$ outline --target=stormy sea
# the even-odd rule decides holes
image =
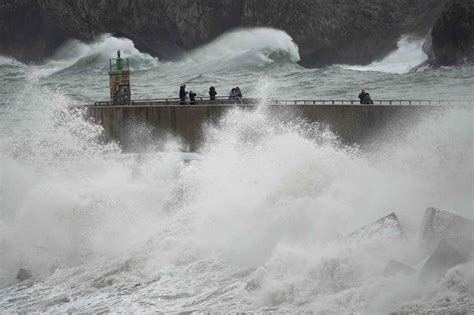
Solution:
[[[473,218],[473,108],[448,107],[408,126],[404,137],[388,138],[369,148],[346,144],[329,128],[324,130],[307,121],[281,122],[267,114],[265,101],[252,113],[235,107],[216,124],[204,128],[205,142],[197,152],[190,152],[177,137],[155,142],[149,127],[137,126],[134,136],[137,150],[124,152],[119,143],[105,141],[101,126],[84,118],[80,105],[109,99],[108,63],[118,50],[131,62],[133,99],[176,98],[181,84],[205,97],[210,86],[215,86],[219,97],[228,95],[231,88],[239,85],[244,97],[267,99],[355,99],[362,88],[370,92],[373,99],[436,100],[474,100],[474,68],[469,66],[411,70],[428,58],[422,51],[423,39],[402,36],[395,51],[368,66],[336,65],[310,70],[299,65],[299,48],[286,32],[265,27],[228,32],[210,43],[166,62],[139,51],[131,40],[104,34],[90,44],[74,40],[63,45],[51,59],[40,64],[26,64],[5,56],[0,59],[0,312],[62,313],[137,312],[312,312],[317,314],[466,313],[474,311],[474,259],[465,259],[429,277],[427,269],[436,244],[423,248],[422,231],[427,215],[438,211],[443,219],[452,215],[469,223]],[[399,266],[398,271],[387,267],[388,262]]]

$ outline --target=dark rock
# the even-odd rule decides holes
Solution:
[[[422,246],[428,251],[430,251],[438,244],[441,239],[461,237],[469,239],[473,239],[474,221],[463,217],[453,213],[432,208],[428,208],[425,213],[420,230]]]
[[[398,238],[403,235],[403,231],[400,223],[395,213],[392,213],[376,221],[369,225],[349,234],[346,238],[346,240],[351,241],[361,241],[369,239],[374,237],[381,238]]]
[[[25,280],[30,279],[32,276],[32,272],[26,269],[21,268],[18,273],[16,278],[21,282]]]
[[[402,273],[406,275],[412,274],[417,271],[413,268],[409,266],[398,261],[392,260],[390,260],[387,264],[386,268],[384,269],[383,276],[387,277]]]
[[[448,66],[474,62],[474,1],[470,0],[451,0],[446,5],[439,18],[433,27],[432,32],[432,44],[434,56],[433,64],[437,66]]]
[[[453,238],[449,239],[442,239],[421,270],[420,274],[420,278],[424,280],[436,280],[445,274],[447,270],[459,264],[465,263],[473,259],[474,249],[474,241],[470,239],[458,238]]]
[[[38,60],[51,56],[60,44],[71,38],[89,41],[102,33],[110,33],[133,40],[138,49],[163,59],[174,59],[180,52],[194,48],[206,43],[228,30],[239,27],[268,26],[284,30],[292,36],[300,48],[301,63],[306,66],[320,66],[334,63],[367,64],[384,56],[395,48],[400,35],[410,33],[423,36],[432,26],[447,0],[342,0],[338,1],[316,0],[214,0],[201,1],[183,0],[81,0],[75,1],[53,0],[0,0],[0,53],[12,56],[23,61]]]

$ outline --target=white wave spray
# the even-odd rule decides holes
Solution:
[[[276,61],[282,61],[294,63],[298,62],[300,59],[298,46],[294,43],[292,38],[285,32],[280,30],[269,28],[250,28],[246,29],[239,29],[228,32],[220,36],[210,43],[185,54],[182,62],[186,63],[188,67],[198,66],[202,68],[208,67],[208,69],[217,70],[227,69],[229,71],[248,66],[262,66],[270,64]]]
[[[157,66],[159,63],[158,59],[141,52],[137,49],[132,41],[126,38],[116,38],[109,34],[105,34],[100,36],[91,43],[85,43],[78,40],[71,40],[58,49],[54,56],[43,65],[37,67],[36,74],[40,76],[47,76],[59,72],[67,70],[69,75],[88,72],[102,73],[107,70],[108,60],[117,56],[117,50],[121,51],[123,56],[130,59],[132,70],[145,70]]]
[[[102,310],[159,310],[173,312],[184,310],[264,310],[268,308],[287,311],[331,309],[339,313],[361,311],[378,313],[396,310],[401,304],[440,303],[447,296],[462,309],[469,300],[469,291],[463,290],[463,279],[472,279],[468,266],[457,267],[445,282],[424,288],[415,276],[379,277],[387,260],[398,257],[416,265],[416,230],[425,207],[434,205],[471,216],[472,136],[471,116],[456,110],[427,119],[413,130],[412,137],[390,145],[371,155],[343,145],[323,126],[302,121],[285,122],[269,114],[264,105],[255,112],[234,109],[216,125],[209,125],[205,131],[206,139],[200,159],[186,164],[175,146],[161,156],[149,155],[140,161],[118,156],[117,146],[101,144],[99,127],[83,121],[80,114],[64,110],[72,101],[41,87],[34,91],[30,88],[17,99],[19,113],[9,112],[10,117],[21,115],[24,119],[2,125],[2,176],[1,221],[2,277],[10,280],[19,266],[28,268],[41,278],[25,291],[30,303],[25,303],[24,310],[63,312],[75,310],[94,312]],[[395,210],[409,233],[407,243],[392,241],[389,247],[383,238],[361,245],[340,243],[337,238]],[[8,301],[13,291],[0,289],[3,310],[13,310],[16,306]],[[39,91],[45,97],[39,111],[36,96]],[[35,103],[25,116],[24,105]],[[424,152],[414,155],[413,147]],[[442,289],[449,281],[451,290]]]
[[[394,51],[380,61],[376,61],[366,66],[344,66],[342,68],[359,71],[373,71],[391,73],[400,74],[407,73],[412,69],[426,60],[429,57],[423,52],[422,47],[425,39],[415,39],[409,36],[402,36],[398,43],[398,49]]]

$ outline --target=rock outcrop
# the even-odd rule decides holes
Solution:
[[[32,274],[31,271],[26,269],[20,268],[16,278],[17,278],[17,280],[21,282],[26,280],[32,278]]]
[[[403,230],[399,221],[395,213],[392,213],[360,229],[349,234],[345,239],[346,241],[353,242],[357,242],[366,241],[374,238],[377,239],[395,239],[400,238],[403,234]]]
[[[388,277],[393,276],[399,274],[409,275],[415,273],[416,271],[417,270],[405,264],[395,260],[390,260],[384,270],[383,275],[384,277]]]
[[[382,57],[395,48],[400,35],[410,33],[424,36],[431,27],[441,11],[446,0],[340,0],[336,1],[316,0],[210,0],[203,1],[187,0],[81,0],[75,1],[53,0],[0,0],[0,54],[9,55],[21,60],[40,60],[51,55],[65,41],[72,38],[88,41],[102,33],[110,33],[132,39],[138,49],[164,59],[174,58],[181,52],[206,43],[228,30],[241,27],[268,26],[284,30],[292,36],[299,47],[303,65],[314,66],[336,63],[365,64]]]
[[[446,66],[457,65],[467,63],[474,63],[474,1],[470,0],[451,0],[446,5],[443,11],[434,26],[431,32],[432,38],[432,43],[433,59],[432,64],[436,66]]]
[[[426,251],[431,251],[438,244],[441,239],[454,238],[459,237],[469,239],[473,239],[474,225],[474,221],[450,212],[441,210],[434,208],[428,208],[425,213],[420,230],[420,238],[422,245]]]
[[[441,240],[436,248],[422,268],[420,272],[420,278],[424,280],[431,280],[435,281],[446,273],[447,270],[459,264],[465,263],[473,259],[474,249],[474,241],[470,239],[458,238],[453,238],[451,239],[445,239]]]

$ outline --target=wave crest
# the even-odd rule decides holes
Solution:
[[[149,69],[158,65],[159,60],[146,53],[140,52],[131,40],[126,38],[117,38],[109,34],[100,35],[93,43],[85,43],[78,40],[71,40],[65,44],[55,53],[54,57],[39,68],[40,75],[45,76],[60,72],[67,71],[68,74],[73,73],[77,73],[88,72],[92,70],[98,72],[104,72],[108,66],[108,59],[116,57],[117,50],[121,51],[124,57],[129,58],[131,69],[137,71]]]
[[[424,53],[422,47],[425,39],[415,39],[406,35],[401,37],[397,44],[398,48],[380,61],[376,61],[366,66],[342,66],[343,68],[351,70],[362,71],[373,71],[389,73],[402,74],[410,72],[410,70],[427,60],[428,56]]]
[[[225,33],[210,43],[194,50],[185,55],[183,62],[209,66],[214,69],[229,68],[247,66],[262,66],[276,62],[284,62],[295,63],[300,60],[299,49],[293,40],[291,36],[284,31],[270,28],[249,28],[247,29],[239,29]]]

